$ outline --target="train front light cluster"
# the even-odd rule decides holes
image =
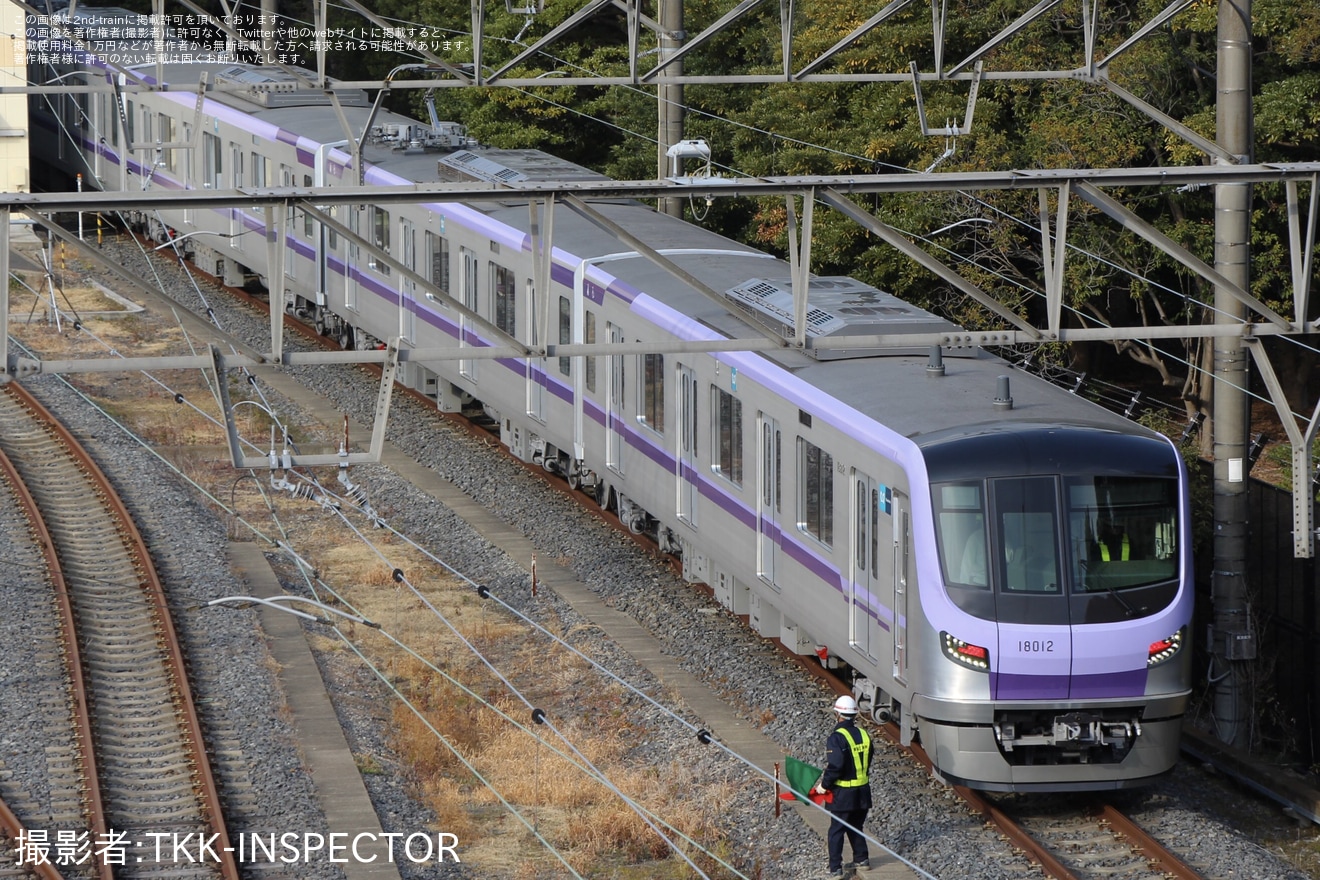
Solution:
[[[1185,626],[1170,636],[1152,643],[1148,650],[1148,668],[1152,668],[1166,662],[1178,654],[1184,644]]]
[[[941,639],[944,652],[947,657],[965,667],[979,671],[989,672],[989,649],[969,643],[957,638],[946,632],[941,632]]]

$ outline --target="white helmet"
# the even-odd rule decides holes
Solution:
[[[838,698],[833,705],[833,710],[839,714],[851,716],[858,714],[859,709],[856,701],[851,695],[843,695]]]

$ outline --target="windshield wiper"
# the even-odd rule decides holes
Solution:
[[[1136,610],[1114,587],[1102,579],[1101,584],[1104,589],[1119,603],[1126,612],[1126,616],[1130,618],[1136,615]],[[1078,560],[1085,576],[1088,564],[1088,560]]]

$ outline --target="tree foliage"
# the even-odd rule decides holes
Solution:
[[[1068,76],[1051,79],[984,80],[971,132],[955,138],[923,135],[911,82],[687,85],[685,135],[706,138],[724,174],[757,176],[1184,165],[1208,162],[1204,153],[1099,83]],[[437,89],[440,115],[463,122],[483,142],[505,147],[538,147],[625,180],[656,177],[656,88],[553,86],[556,76],[627,73],[627,19],[609,5],[509,74],[547,79],[545,88]],[[871,198],[863,205],[1013,309],[1044,323],[1040,205],[1035,191],[969,193],[895,194]],[[1214,291],[1172,259],[1124,231],[1074,197],[1069,212],[1065,321],[1071,326],[1205,322]],[[1320,156],[1320,5],[1289,0],[1254,0],[1254,139],[1257,161],[1303,161]],[[1106,71],[1116,85],[1204,136],[1215,138],[1217,2],[1202,0],[1119,55]],[[981,307],[837,213],[816,211],[811,267],[820,274],[850,274],[972,327],[996,323]],[[820,71],[904,74],[913,61],[926,72],[936,65],[929,4],[917,1],[837,54]],[[1086,66],[1081,4],[1066,3],[983,56],[986,70],[1080,71]],[[778,4],[763,3],[685,58],[685,73],[710,76],[782,70]],[[1202,346],[1175,342],[1077,346],[1061,354],[1085,369],[1115,369],[1123,363],[1138,364],[1184,395],[1190,410],[1205,408]],[[1208,263],[1214,260],[1214,199],[1212,191],[1180,191],[1112,192],[1147,221]],[[1257,186],[1252,248],[1254,292],[1279,312],[1290,313],[1291,280],[1283,187]],[[782,198],[694,204],[694,216],[722,233],[783,254],[787,247],[787,210]],[[581,8],[583,0],[547,0],[544,11],[529,17],[490,7],[482,66],[493,71]],[[943,58],[946,69],[967,57],[1033,5],[1030,0],[983,0],[958,6],[946,24]],[[800,68],[874,14],[875,6],[799,1],[790,68]],[[380,0],[371,7],[384,16],[425,23],[470,40],[472,5],[455,0]],[[1105,0],[1100,6],[1095,61],[1105,57],[1166,6],[1164,0]],[[927,119],[932,127],[962,123],[968,84],[948,81],[921,85]],[[688,0],[683,7],[687,35],[697,34],[733,7],[729,0]],[[368,56],[341,60],[350,77],[381,76],[400,59]],[[642,30],[643,70],[658,47],[653,33]],[[420,117],[420,94],[412,93],[410,109]],[[454,60],[471,60],[469,47]]]

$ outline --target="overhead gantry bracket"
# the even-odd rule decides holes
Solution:
[[[387,346],[375,411],[372,438],[369,451],[364,453],[328,454],[303,454],[289,452],[285,460],[290,467],[340,466],[347,464],[379,463],[382,455],[387,422],[399,360],[399,340],[395,337]],[[245,454],[234,415],[234,405],[229,390],[227,372],[230,367],[220,349],[213,344],[208,346],[210,359],[214,372],[225,422],[226,434],[233,466],[240,469],[266,468],[270,466],[270,456],[266,454]]]

